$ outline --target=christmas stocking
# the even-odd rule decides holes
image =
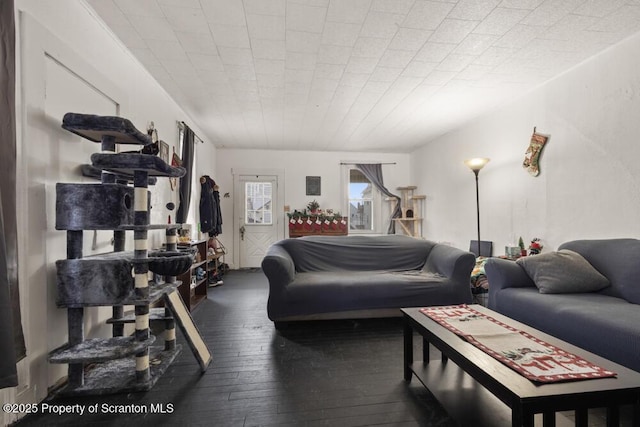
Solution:
[[[530,144],[525,154],[525,158],[523,162],[523,167],[533,176],[538,176],[540,171],[539,170],[539,158],[543,148],[548,139],[548,136],[537,134],[535,128],[531,138]]]

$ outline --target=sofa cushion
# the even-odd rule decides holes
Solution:
[[[534,282],[540,293],[548,294],[557,293],[581,293],[598,291],[610,285],[609,280],[597,270],[581,255],[571,250],[563,249],[558,251],[518,259],[517,263],[521,265]]]
[[[386,235],[382,236],[310,236],[293,239],[286,239],[276,243],[283,246],[292,257],[297,272],[325,271],[365,271],[380,270],[401,271],[418,269],[422,268],[431,250],[436,244],[432,242],[401,235]]]
[[[609,279],[611,286],[604,289],[602,293],[609,295],[623,298],[628,301],[640,305],[640,261],[640,240],[636,239],[621,238],[619,239],[584,240],[571,241],[560,245],[559,249],[568,249],[579,253],[600,272]]]
[[[500,290],[496,305],[491,308],[500,313],[613,361],[640,372],[640,327],[640,312],[637,305],[628,302],[623,299],[595,293],[573,294],[542,294],[533,288],[509,288]]]

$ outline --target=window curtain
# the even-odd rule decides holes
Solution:
[[[382,165],[380,164],[356,164],[355,166],[364,174],[379,191],[389,197],[394,197],[398,200],[396,205],[391,214],[387,234],[395,234],[395,223],[394,218],[399,218],[402,214],[400,202],[400,198],[392,193],[384,186],[383,182]]]
[[[189,209],[191,194],[194,153],[195,148],[194,143],[195,137],[194,133],[190,127],[183,123],[182,165],[186,169],[186,174],[180,179],[179,192],[179,206],[176,215],[176,223],[182,224],[186,222]]]
[[[0,1],[0,64],[0,100],[0,155],[3,178],[0,182],[0,355],[0,388],[12,387],[18,384],[17,377],[16,362],[26,356],[26,349],[21,324],[18,284],[17,234],[16,191],[16,140],[15,117],[15,37],[14,4],[13,0]]]

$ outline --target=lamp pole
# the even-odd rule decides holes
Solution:
[[[475,176],[476,198],[477,227],[477,256],[479,257],[481,254],[480,249],[481,245],[480,226],[479,196],[479,180],[478,178],[480,170],[488,163],[490,159],[486,158],[474,158],[465,161],[465,164],[473,171]]]

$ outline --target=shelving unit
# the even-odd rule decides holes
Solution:
[[[158,177],[181,177],[185,172],[183,168],[170,166],[156,156],[135,153],[115,153],[116,144],[150,145],[151,139],[123,118],[67,113],[63,120],[62,128],[95,142],[100,142],[102,152],[91,155],[92,165],[83,170],[100,171],[101,184],[58,183],[56,187],[56,229],[67,232],[67,259],[56,261],[58,297],[57,306],[67,310],[69,342],[49,354],[49,362],[68,364],[68,384],[57,394],[82,395],[149,390],[177,356],[181,349],[175,342],[175,321],[169,309],[150,309],[150,305],[172,293],[180,284],[174,276],[188,267],[189,257],[176,250],[176,225],[149,225],[149,198],[148,185]],[[84,339],[84,317],[85,309],[97,306],[113,306],[113,317],[107,322],[113,325],[113,338]],[[83,257],[83,234],[84,230],[114,230],[114,252]],[[166,229],[166,252],[150,253],[147,249],[147,235],[149,229]],[[165,329],[164,347],[152,347],[156,339],[150,332],[149,321],[161,321]],[[124,252],[125,234],[133,230],[134,251]],[[149,271],[164,275],[166,280],[160,284],[149,280]],[[135,323],[135,334],[123,336],[124,323]],[[124,305],[134,305],[134,311],[126,316],[123,311]]]
[[[195,258],[189,270],[178,276],[178,279],[181,283],[178,289],[183,300],[189,311],[193,310],[200,303],[208,297],[207,288],[217,284],[213,280],[217,273],[220,267],[220,260],[225,253],[219,252],[212,254],[208,254],[208,240],[205,239],[184,244],[179,244],[178,247],[186,250],[192,249],[195,253]],[[198,277],[198,269],[202,269],[204,276]]]
[[[414,195],[413,192],[418,188],[415,186],[396,187],[401,191],[401,196],[400,200],[402,216],[394,219],[401,227],[404,233],[409,236],[416,237],[423,237],[422,226],[423,216],[422,218],[423,204],[426,199],[426,195]],[[386,200],[394,204],[399,200],[396,198],[387,198]]]
[[[188,310],[191,311],[201,302],[207,298],[207,245],[207,240],[201,240],[186,244],[178,243],[178,247],[184,249],[195,248],[194,260],[191,266],[188,270],[177,277],[181,284],[178,289],[183,300]],[[198,268],[203,268],[204,276],[200,278],[196,277]]]

